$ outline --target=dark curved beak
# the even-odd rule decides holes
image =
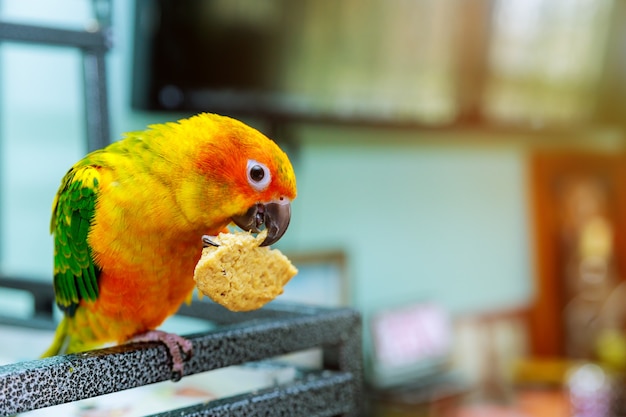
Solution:
[[[261,231],[260,227],[264,225],[267,230],[267,236],[260,246],[268,246],[278,241],[284,234],[290,222],[291,212],[291,207],[289,201],[276,201],[263,204],[259,203],[252,206],[246,213],[232,217],[232,221],[239,227],[244,230],[256,233]]]

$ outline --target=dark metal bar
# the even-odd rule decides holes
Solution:
[[[33,298],[34,316],[31,318],[20,319],[22,318],[6,317],[0,315],[0,324],[18,325],[31,328],[44,329],[54,328],[55,326],[52,320],[53,308],[55,300],[52,285],[47,282],[35,281],[4,276],[0,275],[0,288],[8,288],[27,292],[31,294]]]
[[[163,413],[155,414],[150,417],[211,417],[268,416],[311,417],[329,417],[348,413],[354,410],[355,399],[353,374],[345,373],[335,373],[327,371],[313,373],[303,378],[290,383],[250,393],[224,399],[220,399],[207,403]]]
[[[167,350],[160,342],[123,345],[111,348],[8,365],[0,367],[0,414],[12,414],[78,400],[171,379],[171,365]],[[355,384],[361,384],[360,361],[361,326],[359,314],[350,309],[315,309],[305,308],[300,316],[257,320],[226,326],[206,333],[188,336],[194,347],[194,356],[185,365],[185,376],[219,368],[272,357],[319,346],[339,349],[339,369],[351,373]],[[353,389],[355,400],[350,409],[356,410],[360,400],[360,386]],[[358,344],[360,353],[355,354],[355,348]]]
[[[0,325],[4,325],[18,327],[25,329],[46,330],[54,331],[57,325],[57,324],[49,318],[45,317],[38,317],[22,318],[0,315]]]
[[[337,369],[346,372],[350,372],[354,379],[354,395],[356,399],[355,406],[346,416],[356,417],[361,415],[364,396],[363,390],[364,384],[363,376],[362,339],[362,328],[358,325],[348,330],[349,334],[344,335],[344,339],[339,343],[333,346],[328,346],[323,349],[324,369]]]
[[[110,143],[109,119],[106,76],[105,53],[103,50],[90,50],[83,50],[83,65],[85,106],[85,110],[87,141],[87,150],[90,152],[104,147]]]
[[[22,290],[29,292],[36,296],[44,296],[53,295],[52,284],[49,282],[29,280],[25,278],[15,277],[11,277],[3,275],[0,275],[0,287]]]
[[[21,42],[42,45],[73,47],[84,49],[100,50],[104,52],[110,48],[110,37],[106,31],[97,31],[91,32],[87,31],[45,27],[23,24],[4,22],[0,21],[0,41],[6,41]]]

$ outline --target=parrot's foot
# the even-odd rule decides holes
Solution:
[[[216,236],[203,235],[202,237],[203,247],[208,247],[210,246],[219,247],[220,245],[214,241],[215,237]]]
[[[172,381],[177,382],[182,378],[184,367],[184,361],[190,359],[193,355],[193,346],[192,342],[178,335],[157,330],[151,330],[133,337],[129,342],[160,342],[166,345],[169,351],[172,361]]]

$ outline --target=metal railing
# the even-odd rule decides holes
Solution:
[[[361,321],[359,313],[347,308],[323,308],[273,303],[269,306],[253,312],[234,313],[214,303],[199,301],[180,309],[179,314],[208,320],[218,325],[214,330],[185,336],[194,344],[194,355],[185,365],[185,375],[189,375],[317,347],[323,351],[323,369],[298,372],[296,380],[252,392],[162,413],[157,416],[239,416],[248,415],[305,417],[318,416],[358,416],[362,398]],[[171,365],[168,351],[162,344],[156,342],[130,344],[82,353],[54,357],[0,366],[0,415],[8,415],[70,402],[169,380],[171,376]],[[6,282],[9,287],[29,290],[27,281],[0,279],[0,287]],[[36,299],[49,297],[52,287],[47,294],[40,283],[31,287]],[[0,317],[0,323],[19,325],[17,320]],[[39,312],[33,327],[40,327],[44,319]]]

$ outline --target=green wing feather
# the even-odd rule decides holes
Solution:
[[[100,274],[100,268],[95,264],[88,241],[88,235],[94,216],[99,187],[99,172],[97,168],[92,166],[80,166],[76,165],[65,176],[53,204],[53,210],[51,224],[51,232],[54,236],[54,285],[56,302],[65,313],[72,317],[81,300],[88,300],[92,301],[98,299],[98,278]]]

